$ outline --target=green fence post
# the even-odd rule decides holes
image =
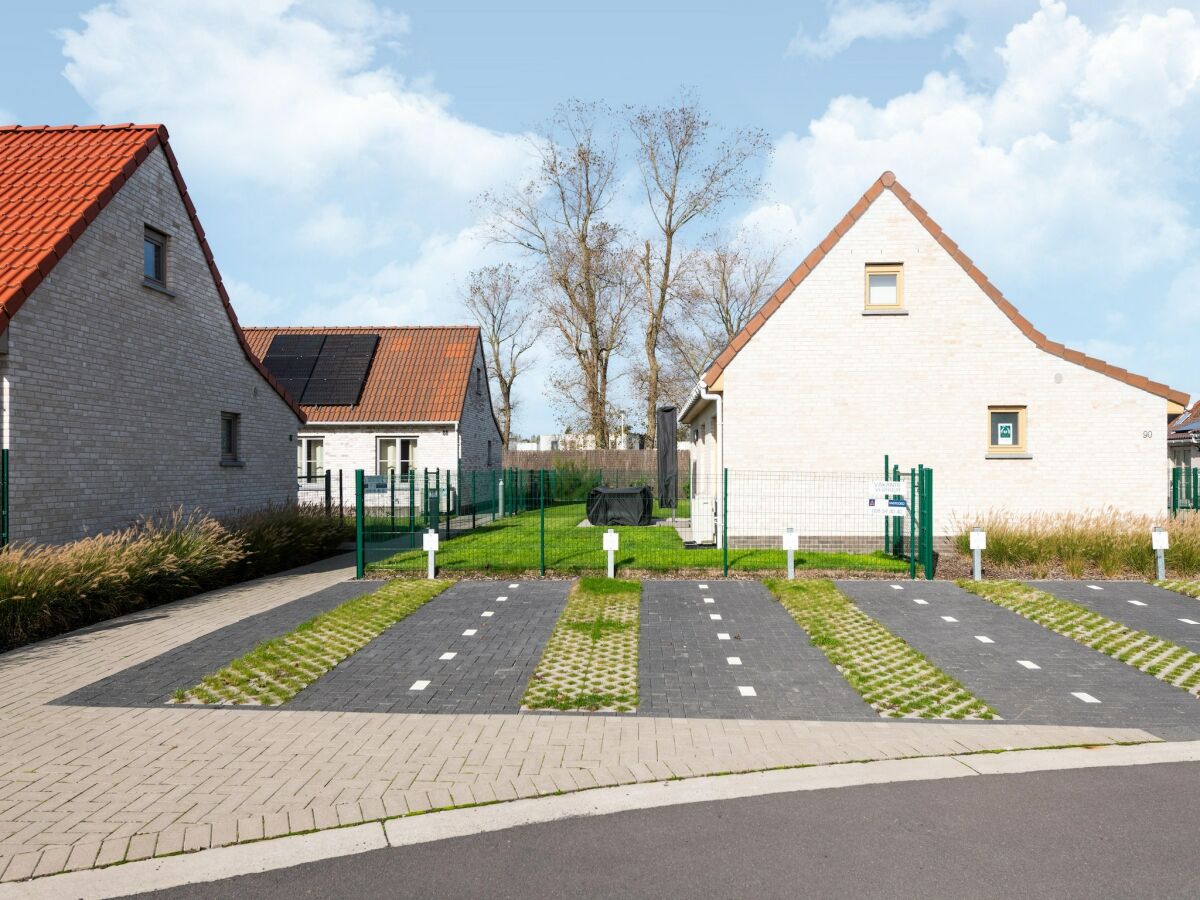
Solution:
[[[545,554],[545,471],[544,469],[540,471],[539,479],[540,521],[540,539],[539,550],[540,574],[544,577],[546,573]]]
[[[331,517],[332,509],[332,470],[326,470],[324,474],[325,513],[326,517]]]
[[[390,528],[394,533],[396,526],[395,485],[395,473],[394,469],[389,469],[389,485],[390,507]]]
[[[892,542],[892,555],[901,555],[903,551],[903,521],[902,517],[892,517],[890,520],[892,524],[893,531]],[[901,480],[900,470],[898,465],[893,465],[892,480],[898,484]],[[903,494],[895,495],[900,499],[904,499]]]
[[[910,580],[916,580],[916,536],[917,510],[920,495],[917,480],[917,471],[914,467],[910,469],[909,536],[909,548],[908,546]]]
[[[926,524],[926,543],[925,576],[926,580],[932,580],[934,575],[934,548],[933,544],[934,538],[933,515],[933,471],[930,467],[925,472],[926,488],[925,492],[926,514],[925,518]]]
[[[471,474],[471,517],[472,521],[471,525],[472,531],[476,529],[476,472],[472,471]]]
[[[355,473],[356,519],[356,566],[357,578],[361,580],[365,573],[365,539],[364,476],[363,469],[357,469]]]
[[[446,478],[444,488],[446,499],[445,519],[444,517],[446,538],[450,539],[452,519],[456,511],[454,500],[454,488],[451,476],[451,471],[448,467],[446,471]]]
[[[925,561],[926,519],[926,484],[925,469],[924,465],[918,465],[917,472],[919,491],[919,510],[917,544],[914,549],[919,559],[920,565],[924,567]]]
[[[339,522],[344,524],[344,505],[343,474],[343,470],[339,469],[338,486],[339,508]]]
[[[1181,468],[1175,466],[1172,470],[1171,485],[1171,515],[1175,517],[1179,508],[1179,495]]]
[[[890,519],[884,516],[884,540],[883,551],[885,555],[892,555],[892,548],[891,533],[892,531]],[[883,467],[885,480],[889,479],[889,473],[890,469],[889,462],[889,455],[885,454]]]
[[[409,550],[415,545],[416,518],[415,511],[415,473],[410,469],[407,475],[407,479],[409,490]]]
[[[1192,476],[1191,497],[1191,509],[1195,510],[1200,509],[1200,468],[1193,466],[1190,471]]]
[[[723,571],[724,576],[728,577],[729,570],[728,551],[728,513],[727,509],[728,503],[728,468],[723,468],[723,495],[721,507],[722,515],[722,549]]]

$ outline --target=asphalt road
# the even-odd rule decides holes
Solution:
[[[953,898],[994,897],[1195,897],[1200,895],[1200,822],[1200,763],[1178,763],[867,786],[687,805],[536,825],[397,849],[389,849],[147,895],[160,898],[445,897],[537,898],[606,897],[696,898],[701,897],[890,897]]]

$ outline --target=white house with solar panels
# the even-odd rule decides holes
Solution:
[[[396,482],[402,494],[412,486],[418,507],[425,476],[444,485],[445,473],[483,472],[501,467],[501,434],[493,410],[479,329],[474,326],[431,326],[427,327],[245,328],[250,347],[285,391],[297,401],[309,419],[297,435],[296,472],[302,501],[321,502],[327,475],[334,502],[353,503],[355,470],[364,470],[367,492],[387,491]]]

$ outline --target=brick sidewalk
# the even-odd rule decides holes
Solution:
[[[1152,739],[1147,733],[1131,729],[982,724],[763,721],[567,715],[425,715],[182,708],[99,708],[55,705],[50,701],[228,625],[344,581],[353,573],[343,558],[146,611],[9,653],[0,662],[0,880],[7,881],[353,823],[435,808],[675,777],[842,761],[952,754],[976,750]]]

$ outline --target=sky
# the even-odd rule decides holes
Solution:
[[[1022,313],[1051,338],[1194,395],[1200,394],[1200,53],[1200,3],[1195,0],[837,0],[791,3],[415,3],[356,0],[117,0],[105,3],[44,0],[7,5],[0,41],[0,122],[30,124],[164,122],[240,319],[245,324],[450,324],[468,321],[460,295],[470,269],[512,257],[512,251],[489,243],[477,198],[482,192],[519,182],[530,172],[531,138],[560,102],[579,97],[621,106],[665,103],[689,88],[720,126],[764,128],[773,143],[759,195],[728,207],[705,231],[759,234],[786,247],[781,276],[798,264],[883,170],[890,169]],[[542,390],[550,360],[544,349],[535,367],[518,385],[517,431],[526,434],[559,430]]]

